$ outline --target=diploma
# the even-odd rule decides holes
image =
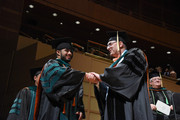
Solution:
[[[165,115],[169,115],[170,113],[170,106],[159,100],[158,100],[156,104],[156,107],[158,111],[165,114]]]

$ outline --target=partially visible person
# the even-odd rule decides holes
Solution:
[[[34,120],[81,120],[86,117],[85,116],[85,112],[83,102],[83,91],[82,84],[84,77],[85,73],[83,72],[72,69],[69,63],[73,57],[73,48],[71,44],[71,38],[58,38],[60,39],[53,40],[52,43],[52,47],[56,49],[56,59],[50,59],[44,66],[40,80],[38,84],[38,88],[36,94],[36,100],[34,116]]]
[[[150,84],[151,86],[149,90],[150,90],[150,105],[153,112],[153,114],[154,120],[174,120],[175,118],[174,112],[173,110],[172,95],[173,93],[169,90],[168,90],[165,88],[161,86],[162,77],[161,79],[159,72],[155,71],[154,71],[149,74],[150,80]],[[170,106],[170,115],[168,116],[158,111],[157,110],[156,104],[158,100],[159,100]]]
[[[159,66],[155,68],[157,72],[160,72],[158,73],[162,74],[162,67]]]
[[[31,76],[35,83],[35,85],[33,86],[26,87],[19,91],[16,97],[16,99],[15,99],[10,111],[9,110],[9,114],[7,120],[33,120],[34,111],[35,99],[37,86],[37,82],[40,76],[41,70],[43,68],[34,68],[30,70]]]
[[[148,65],[145,56],[142,51],[138,48],[133,48],[127,51],[127,44],[129,41],[127,34],[125,32],[121,32],[113,31],[114,32],[109,32],[110,38],[107,44],[107,49],[110,53],[110,57],[114,57],[114,62],[109,68],[105,68],[104,73],[100,75],[94,72],[90,73],[86,73],[86,76],[89,81],[95,84],[95,93],[96,97],[99,107],[101,115],[101,120],[153,120],[152,112],[150,107],[147,86],[146,70]]]
[[[155,69],[151,67],[150,69],[149,67],[149,72],[155,71],[153,70]]]
[[[170,72],[168,67],[166,67],[164,71],[163,75],[168,76],[170,76]]]
[[[178,85],[180,85],[180,78],[176,79],[179,80],[175,83]]]
[[[173,70],[171,70],[170,73],[170,77],[176,79],[177,79],[177,75],[175,71]]]
[[[171,65],[167,64],[166,69],[165,67],[164,75],[168,76],[172,78],[177,79],[177,74],[174,69]]]

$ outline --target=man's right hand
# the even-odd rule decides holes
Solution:
[[[95,84],[99,82],[99,81],[96,76],[92,73],[86,73],[85,75],[87,80],[92,83],[96,83]]]
[[[156,106],[154,104],[150,104],[151,108],[153,111],[157,110]]]

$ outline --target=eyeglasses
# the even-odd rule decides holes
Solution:
[[[161,78],[157,77],[159,78],[153,78],[149,80],[151,81],[156,81],[157,80],[161,81]]]
[[[112,42],[108,42],[107,46],[111,46],[115,43],[117,42],[113,41]]]

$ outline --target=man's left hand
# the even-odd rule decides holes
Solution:
[[[76,115],[80,116],[78,118],[78,120],[82,120],[83,114],[82,112],[76,112]]]

